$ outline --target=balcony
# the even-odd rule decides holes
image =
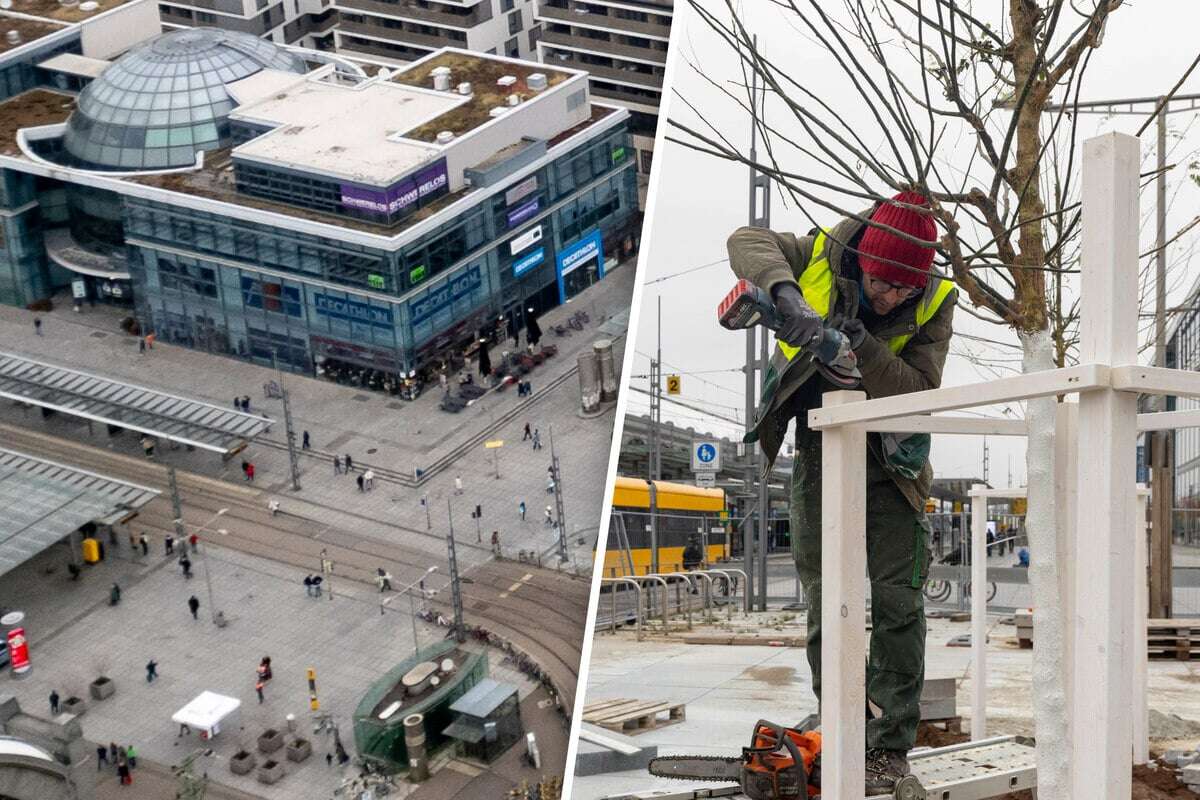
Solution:
[[[646,47],[637,47],[584,36],[544,30],[541,39],[545,44],[561,46],[565,48],[578,49],[617,57],[622,56],[632,59],[654,63],[665,66],[667,54],[665,50],[658,50]]]
[[[618,17],[612,13],[604,14],[592,12],[582,14],[570,9],[561,8],[539,3],[537,10],[537,18],[549,21],[554,21],[569,24],[586,25],[622,33],[669,38],[670,26],[637,21]]]
[[[593,82],[590,87],[590,91],[593,98],[614,102],[630,109],[648,114],[658,114],[661,97],[661,93],[655,98],[648,97],[628,87],[621,87],[607,88],[598,86]]]
[[[659,70],[658,74],[647,73],[631,69],[625,69],[586,63],[572,53],[565,51],[555,51],[570,56],[569,60],[558,58],[548,46],[546,56],[544,60],[546,64],[553,66],[564,66],[588,72],[595,77],[632,84],[655,90],[661,91],[664,77],[661,68],[653,68]]]
[[[490,17],[490,3],[480,3],[473,8],[470,14],[463,15],[423,8],[412,2],[388,2],[384,0],[335,0],[337,7],[343,9],[354,9],[395,18],[401,18],[420,21],[425,23],[465,29],[474,26]],[[466,47],[465,42],[458,46]]]
[[[357,34],[415,47],[438,49],[445,47],[465,47],[467,43],[447,37],[437,36],[414,32],[402,28],[348,21],[343,17],[338,29],[343,33],[353,35]],[[385,51],[378,53],[393,58],[399,58],[396,54]],[[355,49],[362,51],[362,47],[356,46]]]

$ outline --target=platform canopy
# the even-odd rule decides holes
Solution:
[[[53,462],[13,450],[0,448],[0,505],[5,511],[0,517],[0,576],[13,569],[56,543],[87,523],[114,524],[128,519],[159,494],[157,490]]]
[[[35,405],[65,414],[116,426],[228,456],[236,452],[269,427],[271,420],[267,418],[64,367],[52,365],[7,352],[0,352],[0,397]]]

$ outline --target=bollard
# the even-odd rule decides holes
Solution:
[[[418,713],[406,716],[403,721],[405,740],[410,769],[409,774],[409,780],[416,783],[429,779],[429,772],[425,746],[424,716]]]
[[[294,713],[290,713],[285,716],[287,730],[290,732],[296,732],[296,718]]]

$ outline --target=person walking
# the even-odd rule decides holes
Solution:
[[[540,437],[540,429],[535,429],[532,436],[532,449],[537,450],[542,448]]]
[[[242,410],[247,413],[251,412],[250,411],[250,396],[247,395],[242,397]]]
[[[310,435],[308,431],[304,430],[302,433],[302,450],[307,450],[311,448]]]
[[[136,769],[137,765],[137,752],[134,745],[131,744],[126,747],[126,755],[130,769]]]
[[[521,500],[518,507],[520,517],[521,521],[525,521],[526,517],[526,512],[527,510],[525,501]]]
[[[249,463],[247,470],[247,479],[249,482],[253,482],[255,477],[255,467],[253,463]]]
[[[35,334],[41,337],[42,333],[42,319],[35,317],[34,322]]]
[[[183,576],[188,579],[192,578],[191,569],[191,563],[186,554],[181,556],[179,563]]]
[[[552,511],[552,507],[548,504],[545,508],[544,517],[544,527],[551,527],[554,523]]]
[[[492,551],[496,556],[500,556],[500,536],[498,530],[493,530],[491,538],[491,545]]]
[[[522,441],[528,440],[533,438],[531,430],[531,424],[527,421],[524,426],[524,430],[523,437]]]
[[[382,566],[377,569],[377,574],[376,581],[380,592],[388,591],[392,591],[391,576]]]
[[[146,350],[146,344],[145,337],[139,337],[139,355],[145,354]]]
[[[303,582],[307,596],[312,597],[312,575],[310,574],[305,576]]]
[[[313,576],[312,581],[313,592],[315,597],[320,598],[322,595],[322,591],[323,577],[318,574]]]
[[[856,358],[868,399],[939,388],[953,332],[952,321],[958,293],[954,283],[930,273],[939,233],[925,196],[906,191],[860,214],[804,236],[752,227],[740,227],[726,241],[733,274],[769,293],[782,320],[755,424],[744,440],[761,444],[764,474],[769,474],[793,418],[797,421],[790,500],[792,554],[808,600],[807,651],[815,693],[820,697],[821,658],[822,458],[821,433],[807,427],[808,411],[820,407],[827,384],[806,347],[836,320]],[[891,795],[898,780],[911,772],[906,754],[915,744],[924,678],[926,627],[922,589],[930,563],[929,526],[924,510],[932,479],[929,434],[868,433],[865,484],[866,546],[871,598],[872,631],[866,671],[866,697],[880,712],[866,723],[866,796]]]
[[[118,773],[119,784],[123,786],[131,784],[132,780],[129,767],[128,762],[125,756],[122,754],[118,756],[117,775]]]
[[[348,475],[353,469],[353,464],[351,456],[348,452],[344,457],[345,470]]]
[[[200,607],[200,602],[196,596],[192,594],[187,602],[188,607],[192,615],[194,620],[198,620],[198,611]]]
[[[115,768],[117,764],[119,753],[119,748],[115,742],[111,742],[108,748],[109,754],[109,763]]]
[[[461,475],[456,475],[454,482],[455,490],[455,494],[459,495],[463,494],[463,483]]]
[[[261,678],[256,681],[255,686],[255,690],[260,704],[264,703],[264,682]]]
[[[152,659],[146,664],[146,678],[148,683],[152,683],[158,676],[157,669],[157,662]]]
[[[139,537],[138,541],[142,552],[143,557],[148,556],[149,545],[147,535],[143,532]]]
[[[333,458],[334,472],[335,476],[340,475],[343,473],[342,461],[340,455],[335,454]]]
[[[97,757],[98,772],[105,766],[109,766],[108,753],[108,747],[99,744],[96,749]]]
[[[173,555],[174,551],[174,538],[172,534],[168,533],[165,537],[164,542],[164,555]]]
[[[373,490],[374,484],[375,474],[372,469],[367,469],[363,475],[364,484],[367,491]]]
[[[365,492],[365,478],[364,474],[360,474],[356,476],[356,481],[359,492]]]
[[[56,716],[59,712],[60,696],[56,690],[53,688],[49,696],[49,702],[51,714]]]
[[[148,350],[152,350],[154,343],[156,340],[156,333],[152,331],[145,336],[146,345]]]
[[[243,472],[245,480],[249,481],[249,469],[250,465],[248,461],[244,460],[241,463],[241,468]]]
[[[198,546],[199,538],[197,533],[193,532],[189,537],[188,540],[190,547],[192,553],[198,552]]]
[[[119,604],[121,597],[121,590],[118,584],[114,582],[110,589],[110,607]]]

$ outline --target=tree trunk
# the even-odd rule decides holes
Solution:
[[[1061,672],[1065,647],[1062,610],[1058,590],[1057,537],[1069,535],[1070,531],[1059,531],[1056,526],[1058,498],[1055,491],[1054,438],[1057,401],[1053,396],[1027,401],[1027,505],[1026,528],[1030,552],[1029,580],[1034,611],[1034,642],[1032,676],[1032,703],[1037,745],[1038,794],[1048,798],[1068,797],[1070,781],[1066,754],[1069,743],[1067,696]],[[1023,372],[1027,374],[1055,368],[1053,339],[1048,329],[1020,335],[1023,351]]]

